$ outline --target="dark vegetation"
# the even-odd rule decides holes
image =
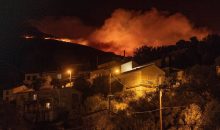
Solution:
[[[27,30],[22,30],[18,35],[13,35],[9,38],[0,39],[1,44],[0,51],[0,85],[2,86],[9,87],[14,86],[22,82],[24,73],[43,72],[53,71],[60,70],[58,71],[66,70],[69,66],[82,70],[95,69],[96,65],[107,61],[120,58],[121,57],[114,54],[115,53],[108,52],[104,52],[90,47],[77,44],[63,42],[59,41],[51,40],[44,40],[43,37],[53,36],[46,34],[42,33],[37,30],[28,28]],[[28,34],[36,37],[32,39],[27,39],[23,38],[27,31],[29,32]]]
[[[181,40],[176,43],[176,45],[169,46],[165,46],[154,48],[146,46],[141,47],[136,49],[135,53],[134,54],[134,60],[140,64],[144,64],[158,59],[162,59],[162,66],[168,66],[180,68],[185,68],[190,67],[197,64],[204,65],[210,65],[214,63],[216,57],[217,58],[220,54],[220,36],[216,35],[210,35],[200,41],[195,37],[191,37],[190,41]],[[168,62],[165,61],[168,60]]]
[[[95,78],[92,84],[83,77],[79,77],[76,79],[75,80],[74,85],[76,89],[82,93],[82,95],[83,103],[89,96],[98,95],[96,94],[101,94],[105,96],[106,98],[109,93],[109,77],[107,76],[100,76],[96,78]],[[116,81],[113,81],[111,84],[111,93],[114,94],[123,90],[123,85],[122,85]]]

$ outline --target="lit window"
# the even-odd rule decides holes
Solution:
[[[49,109],[51,108],[51,105],[48,101],[46,104],[46,108]]]
[[[37,94],[34,94],[33,96],[33,100],[37,100]]]
[[[216,71],[217,75],[220,75],[220,66],[216,66]]]

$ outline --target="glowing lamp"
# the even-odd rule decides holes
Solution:
[[[46,108],[49,109],[51,108],[51,105],[48,101],[46,104]]]
[[[120,72],[120,70],[119,69],[115,69],[114,72],[115,74],[119,74]]]
[[[66,71],[68,72],[66,73],[71,74],[72,71],[70,69]]]

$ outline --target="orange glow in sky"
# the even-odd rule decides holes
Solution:
[[[211,32],[205,28],[195,27],[193,23],[191,23],[189,19],[180,13],[171,14],[153,8],[153,9],[144,12],[142,11],[135,11],[122,9],[118,9],[114,11],[110,17],[105,20],[103,25],[99,27],[96,27],[85,25],[82,21],[75,17],[62,17],[58,19],[51,17],[45,17],[44,19],[37,21],[32,21],[32,25],[36,27],[41,31],[48,34],[51,34],[56,37],[62,37],[54,39],[56,40],[80,44],[89,46],[105,51],[110,51],[120,55],[122,55],[124,50],[126,50],[126,55],[132,55],[135,49],[144,45],[156,47],[159,46],[172,45],[181,40],[188,40],[192,37],[195,36],[200,40],[208,35]]]

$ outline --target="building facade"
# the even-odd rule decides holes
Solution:
[[[158,86],[162,85],[165,79],[165,72],[158,67],[154,64],[149,64],[141,66],[140,66],[133,68],[129,71],[122,73],[118,76],[118,78],[124,86],[124,91],[134,89],[138,91],[147,91],[145,92],[157,91],[155,90],[159,87]]]
[[[3,98],[6,102],[15,104],[16,108],[24,119],[33,123],[49,121],[53,121],[59,118],[59,117],[62,113],[62,111],[75,112],[75,113],[80,112],[81,95],[79,92],[72,88],[49,89],[42,89],[38,91],[37,91],[26,89],[25,90],[23,86],[15,88],[8,90],[4,90],[4,93]]]

